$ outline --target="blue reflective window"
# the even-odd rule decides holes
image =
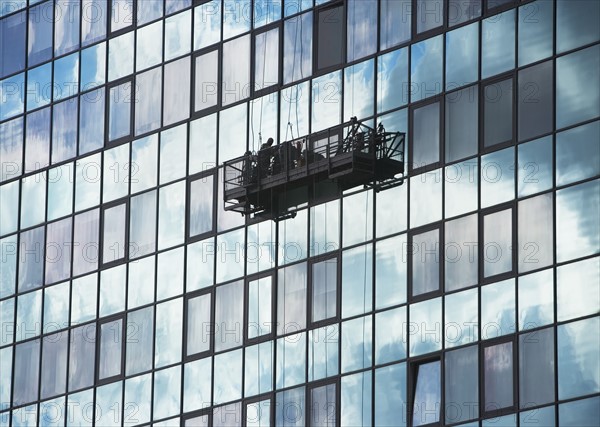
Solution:
[[[26,103],[28,111],[41,107],[50,103],[52,95],[52,62],[48,63],[36,68],[28,70],[27,75],[27,94]]]
[[[21,12],[4,19],[0,20],[0,78],[21,70],[25,68],[25,51],[26,25],[25,12]]]
[[[29,34],[28,43],[28,66],[30,67],[45,61],[52,57],[52,23],[54,18],[53,1],[49,1],[29,9],[29,25],[28,30]]]

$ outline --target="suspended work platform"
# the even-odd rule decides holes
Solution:
[[[379,191],[401,185],[404,179],[404,154],[405,134],[398,132],[386,132],[381,123],[376,130],[352,118],[350,122],[304,137],[261,149],[257,152],[248,151],[245,155],[224,163],[224,198],[225,210],[238,212],[245,216],[251,214],[268,216],[274,219],[284,219],[294,215],[290,212],[290,208],[307,202],[306,197],[314,186],[325,183],[335,186],[339,192],[361,185]],[[345,128],[349,130],[344,138],[343,133]]]

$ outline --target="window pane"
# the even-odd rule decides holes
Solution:
[[[246,425],[250,427],[264,427],[272,425],[270,420],[271,418],[271,414],[270,410],[271,406],[271,399],[267,399],[259,402],[249,403],[246,407]]]
[[[413,330],[409,330],[410,356],[416,356],[442,349],[442,334],[441,330],[442,320],[442,297],[410,305],[409,315],[410,323],[418,326]]]
[[[553,8],[553,2],[543,1],[541,0],[519,7],[519,25],[518,32],[519,36],[518,45],[518,62],[520,66],[536,62],[552,55],[553,47]]]
[[[600,412],[598,409],[600,406],[600,397],[593,397],[587,399],[570,402],[559,405],[559,420],[561,426],[572,427],[576,427],[586,425],[593,425],[600,417]]]
[[[325,427],[336,426],[337,408],[337,401],[336,384],[329,384],[324,386],[318,387],[311,389],[310,424],[312,426],[321,426]]]
[[[519,399],[521,408],[531,407],[554,401],[554,332],[553,327],[519,336]]]
[[[439,422],[440,416],[441,394],[441,384],[440,361],[430,362],[418,366],[416,372],[416,384],[413,408],[413,427]]]
[[[479,336],[478,329],[478,294],[477,289],[472,289],[461,292],[451,294],[445,296],[445,315],[444,320],[445,324],[444,328],[445,336],[445,347],[448,348],[462,345],[477,341]]]
[[[411,0],[382,0],[380,3],[380,49],[385,50],[408,40],[411,34]]]
[[[486,78],[514,68],[515,64],[515,10],[510,10],[483,20],[482,27],[482,78]]]
[[[600,137],[600,120],[556,134],[556,155],[557,185],[564,185],[587,178],[592,177],[600,173],[600,145],[595,143]]]
[[[558,342],[558,399],[566,399],[600,392],[600,368],[598,362],[600,351],[600,336],[590,331],[597,331],[600,327],[600,317],[596,317],[558,326],[557,336]]]
[[[453,93],[446,96],[445,109],[445,158],[446,162],[450,162],[464,158],[476,154],[478,149],[478,86],[472,86]]]
[[[190,112],[190,98],[191,78],[190,74],[191,58],[188,56],[164,66],[164,72],[163,124],[165,126],[189,118]]]
[[[249,30],[251,23],[250,15],[252,11],[250,4],[250,0],[223,0],[223,38],[226,39],[233,37]]]
[[[44,227],[43,226],[20,233],[19,250],[18,290],[21,292],[40,287],[43,283],[43,277],[44,253],[43,249],[45,245]]]
[[[188,412],[197,409],[202,409],[210,405],[211,401],[211,391],[212,361],[212,357],[207,357],[187,364],[185,365],[183,398],[184,400],[183,411]]]
[[[352,316],[368,312],[372,310],[372,289],[373,285],[372,252],[372,245],[365,245],[342,252],[342,318],[346,318]]]
[[[75,216],[74,235],[73,266],[73,275],[76,276],[82,274],[87,273],[96,269],[98,264],[99,250],[99,223],[100,221],[98,208]]]
[[[515,153],[512,147],[482,156],[481,163],[481,204],[482,208],[491,206],[514,199],[515,188],[514,187],[515,163]]]
[[[371,419],[372,413],[372,371],[368,371],[349,376],[342,377],[340,386],[341,390],[341,400],[340,404],[341,410],[340,425],[343,427],[364,427],[373,425]]]
[[[333,324],[327,326],[309,331],[308,376],[308,381],[312,381],[317,380],[339,374],[339,353],[338,349],[339,341],[339,329],[338,324]]]
[[[478,280],[478,222],[476,214],[445,223],[445,229],[444,254],[445,268],[445,291],[456,290],[476,284]]]
[[[162,69],[159,67],[141,74],[138,74],[136,78],[135,111],[135,135],[143,134],[158,128],[161,123],[161,111],[159,107],[161,104],[161,97]]]
[[[408,103],[408,48],[403,48],[385,54],[378,57],[377,90],[377,112],[382,112],[387,111]],[[400,3],[397,0],[392,3]]]
[[[552,61],[548,61],[520,71],[518,76],[519,82],[519,98],[518,113],[519,117],[518,138],[520,141],[541,135],[548,132],[552,129],[553,105],[553,65]]]
[[[112,4],[111,19],[111,32],[113,32],[130,26],[133,22],[134,5],[132,0],[114,0]]]
[[[342,373],[348,372],[365,368],[372,366],[372,315],[363,317],[344,322],[342,324],[341,351],[342,349],[341,361]]]
[[[443,34],[435,37],[422,41],[411,46],[411,101],[415,102],[440,93],[443,87]]]
[[[80,97],[80,112],[79,135],[79,155],[93,151],[100,148],[104,145],[105,136],[104,132],[105,126],[105,92],[103,88],[85,94]]]
[[[600,311],[600,288],[595,285],[599,282],[600,276],[600,257],[590,259],[557,267],[557,320],[562,321],[593,314],[598,314]]]
[[[310,76],[312,68],[312,40],[313,26],[312,11],[284,21],[284,59],[283,63],[284,69],[283,79],[285,84]]]
[[[518,195],[521,197],[537,193],[551,188],[553,179],[552,152],[552,137],[548,136],[518,146],[518,158],[519,162],[518,175]],[[573,146],[569,140],[569,151],[568,158],[578,150]],[[575,172],[582,169],[573,167],[573,163],[569,161],[569,171]],[[559,157],[559,150],[557,141],[557,160]],[[586,151],[586,156],[593,155],[590,151]],[[600,147],[598,147],[598,152],[600,155]]]
[[[126,297],[126,282],[127,278],[126,271],[126,265],[122,264],[113,268],[102,270],[100,274],[99,316],[102,317],[123,311],[125,309]]]
[[[222,81],[223,87],[222,89],[223,93],[222,102],[223,106],[239,101],[248,97],[250,90],[249,83],[250,85],[250,35],[246,35],[223,44],[223,63],[222,68],[223,72]]]
[[[333,258],[322,262],[313,264],[312,269],[312,313],[311,320],[315,322],[336,316],[337,310],[337,271],[338,267],[337,258]]]
[[[524,276],[519,277],[518,282],[519,318],[519,330],[535,328],[552,323],[554,320],[554,299],[553,290],[554,284],[553,269],[548,269],[543,271]],[[576,282],[569,280],[569,295],[580,295],[577,291],[571,293],[570,287]],[[564,301],[569,299],[566,295],[558,300]],[[560,296],[561,287],[559,282],[558,292]],[[561,305],[559,303],[559,314]],[[558,269],[559,274],[562,269]]]
[[[215,50],[195,58],[195,92],[194,105],[195,111],[200,111],[206,108],[212,107],[217,105],[219,84],[218,76],[219,66],[219,51]]]
[[[504,281],[484,286],[481,290],[481,339],[488,339],[508,334],[514,333],[516,325],[515,310],[515,283],[514,279],[509,279]]]
[[[406,327],[407,323],[406,314],[406,306],[375,314],[375,364],[378,365],[406,358],[406,348],[407,342]],[[394,328],[389,327],[394,324]]]
[[[24,170],[28,172],[37,170],[49,164],[50,130],[50,107],[35,111],[27,115],[26,127],[25,162]]]
[[[241,156],[246,150],[247,139],[248,107],[246,103],[243,103],[225,110],[222,110],[219,114],[219,132],[218,157],[220,163]],[[240,217],[236,214],[236,219]]]
[[[127,33],[111,39],[109,40],[108,48],[109,52],[108,59],[109,66],[108,71],[108,81],[114,81],[133,73],[134,69],[134,61],[135,57],[134,50],[134,30]]]
[[[15,406],[29,403],[37,399],[38,391],[39,368],[40,346],[40,340],[38,339],[15,346],[14,371],[13,398],[12,402]]]
[[[278,271],[277,316],[278,335],[280,335],[300,330],[306,328],[306,287],[307,280],[306,263],[302,263],[281,269]]]
[[[374,69],[374,60],[369,60],[344,69],[344,121],[348,121],[353,117],[357,117],[359,120],[373,115],[374,109]],[[363,2],[363,0],[358,1]]]
[[[406,302],[407,294],[407,241],[406,234],[376,242],[376,250],[375,281],[376,287],[375,302],[378,309],[400,304]]]
[[[344,47],[343,43],[344,25],[344,10],[342,6],[337,6],[318,11],[317,22],[318,27],[317,30],[318,34],[317,49],[317,69],[319,70],[341,64],[343,60]]]
[[[479,23],[472,24],[446,33],[446,90],[450,90],[474,82],[478,79],[479,55]]]
[[[444,4],[443,0],[417,0],[416,6],[417,10],[417,16],[416,20],[417,24],[417,33],[421,33],[438,27],[444,25]]]
[[[294,389],[283,391],[276,394],[275,415],[275,426],[296,427],[306,426],[304,419],[305,415],[305,387],[299,387]]]
[[[417,168],[438,162],[440,159],[440,103],[436,102],[413,110],[413,162],[412,167]]]
[[[362,243],[372,239],[373,207],[374,199],[372,191],[365,191],[344,198],[342,211],[343,215],[343,245],[346,247],[358,243]]]
[[[213,395],[213,404],[216,405],[234,400],[240,399],[242,395],[242,348],[234,351],[219,354],[214,357]]]
[[[212,0],[200,5],[194,9],[194,21],[196,24],[194,27],[194,50],[197,50],[206,47],[219,41],[221,33],[221,0]]]
[[[181,181],[160,189],[159,198],[159,215],[158,238],[158,245],[159,249],[167,248],[182,243],[184,239],[185,217],[185,201],[186,187],[185,182]]]
[[[181,362],[182,353],[182,339],[183,319],[181,315],[182,311],[182,299],[178,298],[158,305],[156,307],[155,346],[154,357],[155,367],[159,367]]]
[[[126,332],[136,339],[127,339],[126,344],[126,375],[130,376],[147,370],[152,368],[153,358],[152,346],[153,344],[154,307],[147,307],[147,308],[127,313],[127,321]]]
[[[25,100],[25,72],[0,81],[0,90],[2,90],[3,96],[3,107],[0,111],[0,120],[4,120],[23,113]]]
[[[546,194],[518,202],[518,222],[519,266],[519,272],[534,270],[550,265],[553,259],[553,220],[552,216],[553,208],[553,198],[552,194]]]
[[[484,143],[485,147],[490,147],[496,144],[508,141],[512,139],[513,131],[513,83],[511,78],[497,83],[490,84],[484,88]]]
[[[378,5],[376,0],[349,0],[347,4],[347,12],[348,16],[347,25],[347,61],[350,62],[364,57],[374,53],[377,49],[377,7]],[[340,8],[340,13],[330,11],[319,13],[320,18],[324,18],[319,24],[319,38],[329,35],[328,30],[323,31],[323,22],[329,27],[335,19],[342,16],[343,8]],[[342,27],[339,27],[340,32],[335,35],[342,37]],[[341,48],[338,52],[342,53]]]
[[[49,1],[30,9],[28,21],[28,31],[30,35],[28,42],[28,63],[30,67],[44,62],[52,57],[52,19],[47,19],[53,17],[53,2]],[[4,22],[7,27],[11,37],[19,36],[18,27],[11,28],[11,18],[14,20],[18,15],[9,18]],[[17,40],[17,44],[11,47],[17,52],[19,45]],[[19,55],[15,55],[12,59],[14,67],[14,60],[18,61]],[[88,21],[83,18],[83,22]],[[10,67],[11,63],[6,63]],[[5,64],[3,55],[3,64]],[[11,52],[10,48],[7,53]]]
[[[248,324],[247,335],[249,339],[255,338],[270,333],[272,321],[271,317],[272,307],[272,280],[270,276],[257,280],[248,282]]]
[[[484,348],[484,379],[485,411],[491,411],[512,406],[514,404],[513,385],[513,345],[512,341]]]
[[[565,52],[574,48],[591,43],[600,39],[600,28],[597,24],[597,20],[593,17],[600,15],[600,4],[596,2],[589,2],[585,0],[557,0],[557,53]]]
[[[186,11],[173,16],[165,20],[165,61],[175,58],[184,54],[189,53],[191,45],[191,33],[192,29],[191,20],[192,14],[190,9]],[[167,8],[169,4],[167,1]]]
[[[477,346],[472,346],[445,353],[444,365],[445,379],[445,423],[452,424],[476,418],[479,416],[479,393],[478,356],[479,350]]]
[[[72,230],[72,217],[71,217],[52,223],[47,226],[46,237],[46,249],[45,284],[54,283],[66,279],[70,276],[71,258]]]
[[[51,97],[53,84],[52,81],[52,63],[48,63],[36,68],[28,70],[27,75],[27,89],[26,98],[27,112],[46,105],[50,103],[52,99]],[[55,98],[58,98],[61,87],[57,86]]]
[[[103,227],[103,263],[107,263],[121,259],[125,256],[126,241],[125,240],[126,204],[121,204],[115,207],[104,210]]]
[[[239,346],[243,343],[243,334],[242,327],[244,319],[244,303],[243,299],[244,289],[244,285],[242,281],[232,283],[216,288],[215,317],[215,351],[220,351]]]
[[[307,244],[308,210],[301,210],[296,212],[296,217],[285,221],[279,224],[278,230],[279,260],[280,265],[298,261],[307,257]]]
[[[342,76],[341,71],[336,71],[312,80],[312,115],[311,120],[312,126],[311,128],[312,132],[317,132],[334,126],[340,124],[342,109]]]
[[[216,274],[216,283],[222,283],[240,277],[244,275],[243,251],[245,247],[245,237],[244,228],[222,234],[217,237],[217,242],[216,255],[217,259]]]
[[[212,196],[214,191],[213,175],[208,176],[191,182],[190,187],[190,210],[189,227],[190,237],[202,234],[213,230],[213,200]]]
[[[181,409],[180,405],[181,391],[181,365],[158,371],[154,375],[154,390],[160,390],[160,393],[153,393],[153,415],[154,419],[160,419],[179,414]]]
[[[431,292],[436,291],[440,288],[440,236],[439,229],[433,230],[418,234],[413,236],[412,247],[412,295],[413,297]]]
[[[255,90],[259,90],[273,85],[278,83],[279,79],[279,31],[277,27],[275,29],[255,35],[255,65],[254,69],[255,77]]]
[[[93,385],[94,379],[96,329],[95,323],[94,323],[71,330],[70,341],[69,366],[69,391],[73,391]]]
[[[274,355],[274,348],[273,341],[268,341],[257,345],[245,348],[245,397],[261,394],[272,390]]]
[[[593,181],[557,191],[556,196],[556,235],[557,261],[560,262],[600,252],[600,225],[595,220],[600,214],[600,180]]]
[[[131,103],[131,83],[127,82],[119,86],[114,87],[110,89],[109,104],[109,140],[111,141],[122,137],[127,136],[131,133],[130,127]]]
[[[450,26],[454,26],[478,17],[481,16],[481,0],[449,0],[448,9],[448,20]]]
[[[97,276],[97,272],[77,279],[72,281],[71,306],[71,325],[74,325],[94,319],[96,317],[97,305],[97,289],[98,285]]]
[[[81,23],[82,27],[82,34],[81,39],[83,45],[88,45],[106,37],[107,13],[107,6],[106,1],[100,0],[81,0],[82,15],[82,19]]]
[[[78,114],[78,98],[76,97],[53,106],[53,122],[52,145],[52,162],[53,164],[75,157],[77,149],[77,124],[75,119]]]
[[[310,245],[311,255],[319,255],[339,248],[340,208],[340,203],[338,199],[332,201],[311,207],[310,214]]]
[[[434,171],[411,177],[410,182],[410,222],[412,229],[432,222],[441,220],[442,216],[442,170],[438,169]]]
[[[99,380],[121,374],[122,370],[121,365],[121,360],[123,328],[123,320],[119,319],[114,321],[103,323],[100,328],[99,375],[98,373]]]

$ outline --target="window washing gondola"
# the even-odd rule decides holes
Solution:
[[[274,145],[274,139],[270,138],[262,144],[257,154],[248,150],[244,156],[224,162],[224,196],[225,210],[238,212],[244,215],[262,215],[278,220],[290,217],[290,208],[299,204],[307,202],[296,197],[288,199],[288,193],[300,189],[310,190],[295,193],[310,194],[315,185],[325,182],[333,183],[339,192],[361,185],[380,191],[400,185],[404,182],[404,152],[405,134],[398,132],[387,132],[381,123],[374,129],[352,117],[351,122],[304,137]],[[345,127],[349,128],[346,135],[342,137]]]

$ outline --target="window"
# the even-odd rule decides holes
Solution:
[[[478,86],[475,85],[447,95],[445,99],[445,162],[451,162],[471,156],[477,153],[478,147]],[[435,126],[435,122],[431,125]]]
[[[93,323],[70,330],[70,337],[69,364],[69,391],[73,391],[90,386],[94,383],[94,377],[96,333],[96,324]]]
[[[471,346],[445,353],[444,363],[445,381],[445,420],[446,424],[451,424],[476,418],[479,416],[479,362],[479,351],[478,346]]]
[[[412,426],[414,427],[440,423],[441,395],[441,363],[439,359],[434,361],[424,362],[412,367],[413,380],[412,401],[411,405],[412,411]]]
[[[488,345],[483,348],[483,381],[484,391],[483,412],[489,415],[502,413],[505,411],[510,411],[515,406],[515,392],[514,388],[515,368],[515,353],[513,341],[509,341],[500,343]]]
[[[161,109],[158,107],[161,105],[162,91],[160,90],[162,83],[162,68],[158,67],[136,76],[135,111],[135,134],[138,135],[147,133],[160,127],[161,121]]]
[[[432,30],[441,26],[444,24],[444,0],[416,0],[416,7],[417,11],[416,16],[416,32],[420,34]]]
[[[519,336],[519,393],[520,407],[523,408],[537,406],[554,401],[555,397],[554,393],[555,387],[554,380],[555,376],[554,359],[554,328],[547,328],[539,331],[524,334]]]
[[[548,61],[520,71],[518,72],[518,97],[519,103],[517,108],[518,112],[518,140],[521,141],[542,135],[552,130],[552,121],[554,106],[553,102],[554,98],[553,81],[553,61]]]
[[[125,374],[129,376],[152,369],[153,363],[153,341],[154,319],[154,307],[150,306],[140,310],[132,311],[127,314],[127,319],[126,332],[131,336],[135,335],[136,339],[126,339],[126,347]]]
[[[310,76],[312,67],[313,58],[312,47],[313,18],[312,11],[284,21],[284,52],[283,68],[284,66],[283,81],[286,84]]]
[[[440,230],[437,228],[432,230],[423,232],[412,236],[411,267],[411,297],[416,297],[438,291],[440,287],[441,266],[440,261],[440,252],[441,248],[440,239]]]
[[[109,207],[105,207],[103,210],[102,226],[103,230],[102,239],[102,263],[107,264],[123,260],[126,256],[128,243],[126,241],[127,236],[126,231],[126,222],[128,215],[127,203],[123,202]]]
[[[306,316],[307,280],[306,263],[302,263],[287,267],[279,270],[277,280],[278,285],[277,300],[277,319],[278,335],[282,335],[288,333],[298,331],[306,327]]]
[[[484,87],[483,92],[483,116],[483,126],[484,130],[483,141],[484,147],[491,147],[497,144],[504,143],[513,139],[513,110],[514,106],[513,97],[513,83],[512,78],[498,82],[492,83]]]
[[[377,50],[377,16],[378,2],[375,0],[348,0],[347,26],[348,30],[347,39],[347,61],[351,62],[372,54]],[[340,35],[343,35],[340,30]]]
[[[311,322],[317,322],[331,318],[336,317],[338,312],[337,308],[338,266],[338,258],[336,257],[319,262],[313,263],[311,269],[311,289],[312,293],[311,302]]]
[[[272,305],[273,295],[272,276],[268,276],[262,278],[250,281],[247,284],[248,306],[247,313],[247,330],[246,334],[247,339],[251,340],[262,336],[271,334],[272,330]]]
[[[242,327],[244,319],[244,284],[241,280],[240,281],[217,287],[215,293],[215,351],[219,351],[237,347],[243,344],[243,332]]]
[[[222,100],[222,105],[225,106],[239,101],[248,97],[250,93],[250,60],[251,42],[250,35],[245,35],[230,41],[223,44],[222,74],[222,89],[223,93]],[[236,152],[236,156],[241,155]]]
[[[108,135],[109,141],[114,141],[127,136],[131,135],[131,118],[132,82],[127,82],[120,85],[109,88],[108,111],[109,130]]]
[[[122,317],[102,322],[99,326],[98,357],[98,381],[106,380],[111,381],[116,377],[122,375],[122,360],[124,328],[124,322]]]
[[[411,46],[411,101],[415,102],[435,95],[441,92],[443,88],[443,35],[439,35],[422,41]]]
[[[342,253],[342,264],[341,287],[342,299],[341,303],[342,307],[342,317],[345,318],[368,312],[372,310],[373,303],[372,298],[373,276],[372,259],[373,256],[372,245],[368,244],[347,250]]]
[[[471,286],[477,284],[479,276],[478,273],[478,220],[476,214],[450,221],[445,223],[445,234],[444,247],[445,291],[455,290]]]
[[[203,235],[214,230],[214,200],[213,195],[215,192],[214,179],[214,175],[210,174],[197,179],[190,182],[189,187],[189,216],[188,220],[189,228],[189,237],[193,237]]]
[[[328,69],[342,64],[344,60],[344,43],[345,37],[344,26],[344,9],[343,5],[332,5],[321,9],[316,12],[316,48],[317,54],[315,72]]]
[[[411,30],[411,0],[382,0],[380,11],[380,49],[384,50],[405,42],[410,38]]]
[[[211,338],[214,332],[214,327],[212,323],[211,308],[212,310],[211,299],[211,293],[205,293],[187,299],[186,306],[186,356],[190,356],[208,351],[211,347]]]
[[[189,118],[190,112],[191,56],[186,56],[176,61],[169,63],[164,66],[164,86],[163,109],[163,125],[165,126]]]
[[[510,10],[483,20],[482,25],[482,49],[481,68],[482,78],[490,77],[512,69],[515,65],[515,10]]]
[[[254,79],[254,90],[257,91],[267,88],[278,83],[279,79],[279,28],[276,28],[260,33],[255,36]]]
[[[335,383],[310,388],[309,406],[310,410],[309,421],[309,425],[313,426],[332,427],[337,425],[337,384]]]
[[[218,105],[219,99],[219,50],[214,50],[196,56],[194,62],[195,71],[194,86],[194,111],[198,112]]]
[[[440,160],[440,138],[442,123],[441,124],[440,102],[434,102],[412,110],[412,153],[412,169],[417,169],[425,166],[437,164]]]
[[[68,342],[68,334],[60,332],[49,336],[46,336],[42,343],[42,358],[40,398],[43,399],[64,393],[66,389],[67,348]]]
[[[513,251],[514,247],[513,242],[513,213],[511,208],[488,214],[483,216],[483,235],[484,241],[482,246],[480,246],[481,256],[483,260],[483,273],[484,277],[491,277],[503,273],[513,271]]]

